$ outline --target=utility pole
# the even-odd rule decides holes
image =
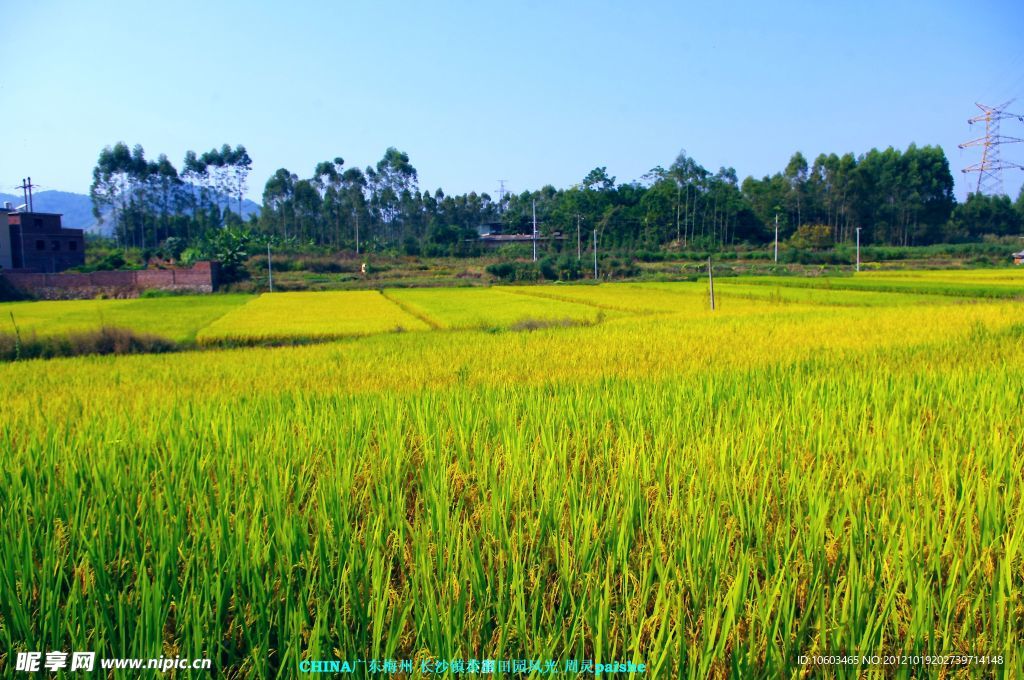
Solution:
[[[597,231],[595,227],[593,234],[593,240],[594,262],[594,279],[596,283],[598,276],[598,256],[597,235]]]
[[[33,203],[32,188],[39,186],[37,185],[33,185],[30,176],[27,180],[23,177],[21,187],[23,190],[23,196],[24,204],[29,212],[34,212],[33,207]]]
[[[860,237],[861,227],[855,228],[856,232],[856,243],[857,241],[856,250],[856,271],[859,272],[860,270]]]
[[[359,226],[358,211],[354,210],[353,212],[355,220],[355,247],[356,255],[359,256]]]
[[[710,255],[708,258],[709,292],[710,300],[710,307],[711,311],[715,311],[715,298],[713,280],[712,265],[712,261]]]
[[[680,202],[681,186],[677,183],[676,213],[676,241],[678,245],[680,238]]]
[[[578,213],[576,214],[577,220],[577,249],[578,261],[581,260],[581,237],[580,214]]]
[[[689,214],[689,207],[690,185],[686,184],[687,192],[685,207],[684,206],[683,231],[683,247],[687,247]]]
[[[536,201],[534,200],[532,205],[533,207],[533,234],[532,238],[533,246],[533,261],[536,262],[537,260],[537,233],[536,210]]]
[[[776,212],[775,219],[775,229],[774,252],[774,262],[778,264],[778,215]]]
[[[269,292],[273,293],[272,265],[271,260],[271,248],[269,239],[268,238],[267,247],[268,276]]]

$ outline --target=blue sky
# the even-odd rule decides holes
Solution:
[[[185,150],[244,143],[254,160],[249,195],[259,202],[264,182],[279,166],[308,177],[317,162],[341,155],[349,166],[375,164],[389,145],[408,152],[426,190],[495,192],[500,178],[514,191],[577,183],[594,166],[604,166],[621,182],[637,179],[655,165],[668,165],[682,148],[709,170],[732,165],[741,177],[781,171],[792,153],[864,152],[873,147],[940,144],[949,156],[960,201],[969,187],[959,170],[979,158],[956,145],[981,133],[965,124],[977,101],[996,104],[1017,97],[1016,111],[1024,111],[1024,4],[1018,0],[807,2],[502,2],[422,2],[45,2],[6,4],[0,46],[0,96],[3,100],[0,190],[9,192],[27,174],[41,187],[86,193],[99,149],[114,142],[141,143],[150,157],[164,151],[179,169]],[[1016,197],[1024,171],[1005,174],[1006,191]],[[1004,148],[1004,157],[1024,163],[1024,144]],[[1003,134],[1024,137],[1024,123],[1004,123]]]

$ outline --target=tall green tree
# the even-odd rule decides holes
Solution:
[[[130,179],[132,171],[132,158],[130,148],[123,142],[117,142],[113,147],[107,146],[101,151],[93,172],[93,180],[89,190],[93,206],[93,213],[99,224],[104,224],[108,219],[113,222],[116,236],[120,236],[119,231],[124,214],[130,200],[131,186]]]

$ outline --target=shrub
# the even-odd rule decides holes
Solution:
[[[37,337],[34,333],[26,337],[15,334],[0,334],[0,360],[9,360],[64,357],[98,354],[137,354],[170,352],[181,348],[175,342],[155,335],[137,333],[128,329],[112,327],[103,327],[96,330],[74,332],[66,335]]]
[[[515,331],[531,331],[550,328],[557,328],[590,325],[593,323],[582,320],[567,317],[559,319],[527,317],[522,319],[510,326],[510,330]]]
[[[798,248],[804,248],[821,249],[830,247],[834,244],[832,228],[830,226],[821,224],[813,225],[807,224],[799,227],[790,239],[790,243]]]
[[[539,269],[540,273],[545,279],[553,281],[559,278],[555,260],[550,257],[545,257],[539,261]]]
[[[515,267],[513,263],[509,262],[499,262],[485,267],[486,272],[502,280],[510,281],[514,279],[515,271]]]

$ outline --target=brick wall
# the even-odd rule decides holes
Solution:
[[[156,289],[208,293],[216,290],[218,269],[217,263],[199,262],[189,269],[152,269],[132,271],[107,271],[87,273],[61,273],[55,274],[4,272],[0,274],[10,286],[30,296],[45,299],[80,299],[101,296],[116,298],[135,298],[146,289]]]

